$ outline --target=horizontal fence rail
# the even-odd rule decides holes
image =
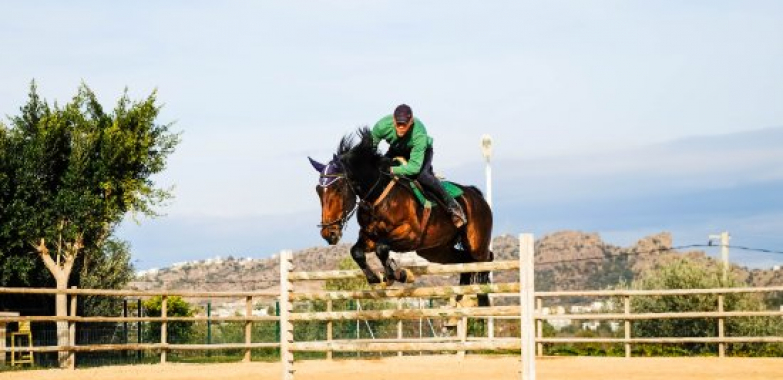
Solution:
[[[73,288],[65,289],[31,288],[16,288],[0,287],[0,294],[48,294],[55,295],[59,294],[74,295],[94,295],[107,296],[130,297],[178,296],[192,298],[245,298],[243,297],[275,298],[279,297],[279,292],[269,291],[235,292],[210,292],[171,290],[150,291],[130,290],[83,289],[77,289]]]
[[[434,264],[426,266],[419,266],[407,268],[417,275],[445,275],[465,273],[489,271],[512,270],[519,269],[520,265],[518,261],[502,261],[500,262],[488,262],[444,265]],[[365,275],[360,269],[355,270],[322,271],[316,272],[292,272],[289,276],[289,280],[294,281],[317,280],[330,280],[343,279],[364,278]]]
[[[535,292],[536,298],[556,298],[576,296],[604,297],[623,296],[659,296],[682,295],[707,295],[730,294],[753,293],[783,292],[783,286],[771,286],[769,287],[737,288],[688,289],[674,289],[652,290],[601,290],[579,291],[555,291]]]
[[[515,296],[517,296],[520,289],[519,283],[501,283],[499,284],[489,284],[457,286],[419,287],[392,289],[385,289],[358,291],[337,291],[302,293],[293,293],[290,298],[294,301],[309,300],[330,300],[353,299],[377,299],[400,298],[446,298],[457,295],[490,294],[516,292]]]
[[[157,351],[161,350],[178,351],[186,351],[190,350],[205,351],[215,350],[242,349],[276,348],[281,345],[275,341],[270,343],[254,343],[246,344],[242,343],[230,344],[168,344],[157,343],[135,344],[98,344],[84,345],[62,346],[38,346],[29,348],[25,347],[23,351],[38,352],[53,352],[66,351],[83,352],[106,351],[125,351],[146,350]],[[0,348],[0,352],[12,352],[11,348]]]
[[[291,351],[344,351],[353,352],[357,351],[366,352],[422,351],[462,351],[507,350],[518,350],[522,347],[519,339],[497,339],[492,341],[441,342],[394,342],[390,341],[382,342],[361,342],[347,341],[317,342],[296,342],[291,345]]]
[[[297,321],[320,320],[322,321],[337,320],[364,320],[409,319],[432,318],[464,317],[483,316],[487,317],[496,316],[519,316],[520,310],[520,306],[499,306],[495,307],[450,308],[446,309],[418,309],[396,310],[374,310],[358,311],[336,312],[312,312],[308,313],[304,312],[293,313],[288,320]]]

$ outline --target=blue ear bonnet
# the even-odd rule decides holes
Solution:
[[[343,173],[342,167],[338,160],[332,159],[324,168],[319,179],[319,186],[324,187],[330,186],[343,176],[344,172]]]

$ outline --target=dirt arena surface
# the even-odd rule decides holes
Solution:
[[[630,358],[560,357],[556,358],[539,358],[536,363],[537,379],[542,380],[649,380],[721,380],[783,379],[783,358]],[[469,356],[462,360],[452,356],[412,356],[408,357],[366,360],[302,361],[295,364],[297,380],[408,380],[412,379],[433,380],[494,380],[519,379],[519,357],[489,357]],[[281,366],[277,363],[238,363],[234,364],[178,364],[121,366],[71,370],[14,371],[0,373],[0,380],[140,380],[145,379],[168,380],[272,380],[281,378]]]

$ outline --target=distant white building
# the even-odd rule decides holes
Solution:
[[[158,268],[150,268],[152,269],[143,270],[136,273],[137,278],[138,277],[141,277],[149,274],[150,275],[158,273],[161,270]]]
[[[592,310],[590,306],[578,305],[572,305],[570,308],[570,313],[573,314],[582,314],[591,312]]]
[[[559,318],[549,318],[545,320],[556,330],[559,331],[566,327],[570,326],[573,322],[569,319]],[[566,314],[566,309],[562,306],[558,306],[553,308],[547,307],[542,308],[542,314],[547,315],[562,315]]]
[[[582,325],[582,329],[585,330],[589,330],[596,331],[600,325],[599,321],[593,320],[595,321],[591,321],[583,322]]]

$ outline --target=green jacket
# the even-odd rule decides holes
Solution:
[[[389,143],[389,151],[404,156],[408,160],[407,164],[393,167],[392,170],[393,174],[407,176],[417,176],[421,170],[427,148],[431,147],[433,143],[433,139],[429,136],[423,123],[418,119],[414,117],[414,123],[410,130],[401,138],[397,137],[393,119],[393,115],[388,115],[377,122],[372,130],[373,143],[377,147],[381,140]]]

